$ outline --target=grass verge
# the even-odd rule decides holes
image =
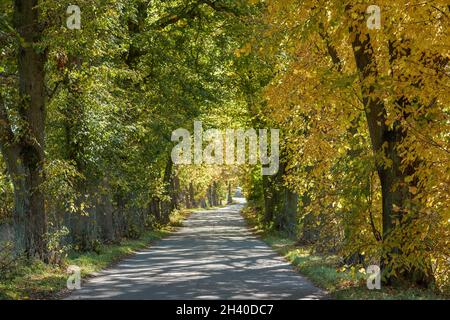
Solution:
[[[0,281],[0,299],[15,300],[40,299],[57,299],[67,295],[66,283],[68,276],[66,270],[68,265],[75,265],[80,267],[82,279],[89,278],[93,274],[114,264],[139,250],[145,249],[152,243],[167,236],[176,227],[181,226],[182,220],[194,210],[182,210],[171,215],[169,225],[165,226],[158,230],[152,230],[145,232],[139,239],[129,240],[131,239],[122,240],[119,244],[103,245],[98,252],[72,252],[65,260],[63,266],[48,265],[38,261],[34,262],[29,265],[21,265],[15,272],[15,276],[2,281]]]
[[[312,283],[328,292],[332,298],[342,300],[378,299],[395,300],[403,299],[414,300],[446,299],[450,298],[440,294],[432,290],[425,290],[420,288],[402,287],[395,288],[387,287],[382,287],[381,290],[369,290],[366,286],[366,277],[364,269],[359,270],[352,268],[345,270],[339,266],[339,257],[331,255],[323,255],[313,254],[311,248],[304,246],[300,246],[296,245],[295,241],[286,237],[279,233],[265,230],[261,227],[258,221],[257,213],[247,206],[242,212],[249,226],[258,236],[292,264],[298,272],[307,277]]]

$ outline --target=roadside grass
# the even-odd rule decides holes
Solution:
[[[255,211],[247,207],[242,212],[249,226],[258,236],[292,264],[297,271],[308,278],[312,283],[328,292],[332,298],[340,300],[372,300],[376,299],[389,300],[433,300],[448,299],[450,298],[432,290],[425,290],[420,288],[402,287],[391,288],[382,286],[381,290],[369,290],[366,286],[366,275],[364,269],[358,270],[354,268],[344,269],[339,266],[339,257],[332,255],[325,255],[313,254],[310,247],[297,245],[294,240],[288,238],[280,233],[264,230],[261,226],[259,222]]]
[[[21,263],[14,271],[14,276],[8,278],[0,281],[0,300],[55,299],[65,296],[68,292],[66,285],[68,275],[66,272],[68,265],[75,265],[81,267],[81,277],[85,280],[94,274],[114,264],[139,250],[145,249],[154,242],[161,239],[170,234],[173,229],[182,225],[182,220],[196,210],[182,210],[174,212],[170,218],[170,223],[157,230],[151,230],[146,232],[138,239],[126,239],[117,244],[106,245],[102,245],[97,252],[71,252],[64,261],[61,266],[50,265],[37,261],[30,264]]]

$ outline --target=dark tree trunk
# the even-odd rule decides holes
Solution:
[[[212,196],[211,185],[209,185],[207,191],[207,196],[208,204],[209,206],[213,206],[212,201]]]
[[[274,219],[275,204],[277,200],[276,199],[276,193],[274,189],[273,182],[274,177],[268,176],[263,176],[262,179],[263,186],[264,204],[264,214],[263,221],[265,225],[269,225]]]
[[[281,231],[286,232],[289,236],[293,236],[296,233],[297,217],[298,195],[284,186],[283,179],[285,172],[287,157],[286,151],[282,149],[278,173],[273,176],[263,176],[264,204],[264,223],[267,224],[273,223],[273,227]]]
[[[285,196],[283,212],[283,220],[281,225],[281,229],[287,233],[291,237],[295,236],[297,232],[297,217],[298,199],[298,195],[294,192],[288,189],[285,189]]]
[[[153,197],[150,204],[151,211],[157,221],[160,222],[161,220],[161,219],[160,200],[156,197]]]
[[[190,181],[189,188],[189,195],[190,207],[193,208],[197,207],[198,204],[197,203],[195,199],[195,191],[194,186],[192,181]]]
[[[400,219],[404,213],[410,199],[409,188],[411,184],[405,182],[406,175],[410,175],[415,171],[412,167],[402,171],[401,165],[402,159],[398,152],[397,148],[406,134],[406,128],[401,127],[399,123],[394,123],[392,129],[386,125],[387,114],[384,102],[374,94],[375,84],[369,79],[378,79],[378,74],[374,50],[371,44],[371,36],[366,32],[362,41],[361,39],[362,31],[366,27],[363,13],[357,25],[350,27],[350,32],[355,34],[352,44],[355,60],[360,76],[361,89],[370,136],[374,153],[378,156],[384,154],[391,162],[391,166],[387,168],[381,161],[377,161],[377,171],[380,179],[382,191],[382,207],[383,241],[386,242],[394,228],[401,227]],[[398,248],[394,248],[387,251],[382,259],[381,264],[387,285],[397,280],[395,276],[388,276],[392,255],[402,254]],[[429,278],[424,271],[412,270],[404,272],[401,276],[406,279],[422,284],[429,282]]]
[[[124,215],[125,205],[125,203],[123,195],[119,192],[115,192],[114,194],[113,192],[113,202],[115,205],[115,209],[113,213],[113,219],[115,227],[115,237],[119,238],[119,239],[123,237],[125,235],[126,231],[126,223]]]
[[[166,224],[169,220],[170,213],[175,209],[173,200],[174,194],[173,185],[174,187],[173,180],[173,173],[172,171],[173,167],[173,163],[170,157],[169,157],[166,164],[163,181],[166,187],[165,191],[167,196],[169,196],[170,200],[163,201],[161,204],[161,222]]]
[[[109,185],[107,179],[105,178],[102,184],[103,184],[102,189],[99,196],[99,202],[97,206],[97,217],[99,221],[99,225],[101,230],[101,234],[103,239],[108,242],[113,242],[115,233],[114,231],[113,218],[113,208]]]
[[[23,40],[18,49],[19,94],[20,98],[18,109],[22,127],[19,135],[15,137],[11,127],[6,106],[0,100],[0,135],[2,151],[14,186],[15,204],[14,220],[15,232],[15,246],[18,253],[25,253],[28,258],[35,257],[47,260],[47,247],[45,238],[47,230],[47,222],[42,185],[44,178],[43,168],[44,162],[45,91],[44,89],[46,53],[34,46],[42,39],[42,29],[39,23],[38,0],[16,0],[14,10],[14,26]]]
[[[190,207],[191,209],[191,202],[189,197],[189,193],[187,191],[186,193],[185,191],[184,196],[185,207],[189,209]]]
[[[219,206],[220,204],[220,196],[218,190],[218,184],[215,180],[212,185],[212,196],[213,206]]]
[[[207,199],[203,198],[200,200],[200,204],[201,208],[206,208],[208,207],[207,204],[206,200]]]
[[[276,201],[274,204],[275,215],[274,219],[275,224],[275,228],[285,233],[289,236],[294,236],[296,232],[297,218],[298,195],[287,188],[283,184],[283,177],[286,171],[286,152],[282,150],[279,168],[279,170],[273,179],[273,190],[272,192],[275,196]]]
[[[227,199],[227,204],[231,204],[233,203],[232,194],[231,188],[231,184],[232,183],[228,182]]]
[[[176,175],[175,174],[172,180],[172,190],[171,188],[172,194],[172,207],[175,209],[180,209],[181,196],[182,196],[180,189],[180,181],[178,176]]]
[[[319,237],[319,233],[317,229],[317,216],[312,213],[307,213],[303,215],[301,223],[302,227],[301,228],[301,236],[298,242],[304,244],[309,244],[313,243],[317,241]],[[302,196],[302,201],[303,207],[307,207],[311,204],[311,199],[309,193],[305,192]]]

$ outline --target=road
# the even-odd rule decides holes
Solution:
[[[319,299],[325,297],[325,293],[312,285],[309,281],[294,271],[291,265],[247,229],[244,220],[240,215],[241,203],[220,209],[195,212],[186,220],[181,228],[168,237],[112,267],[83,283],[82,288],[74,292],[68,299],[155,299],[159,300],[178,299]]]

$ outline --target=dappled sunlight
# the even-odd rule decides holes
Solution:
[[[88,281],[80,291],[74,293],[69,299],[316,299],[325,297],[324,292],[318,289],[292,269],[291,265],[256,237],[246,228],[245,223],[239,212],[241,205],[232,205],[218,210],[194,212],[177,232],[146,250],[139,252],[132,257],[123,261],[113,268],[103,271],[99,276]]]

